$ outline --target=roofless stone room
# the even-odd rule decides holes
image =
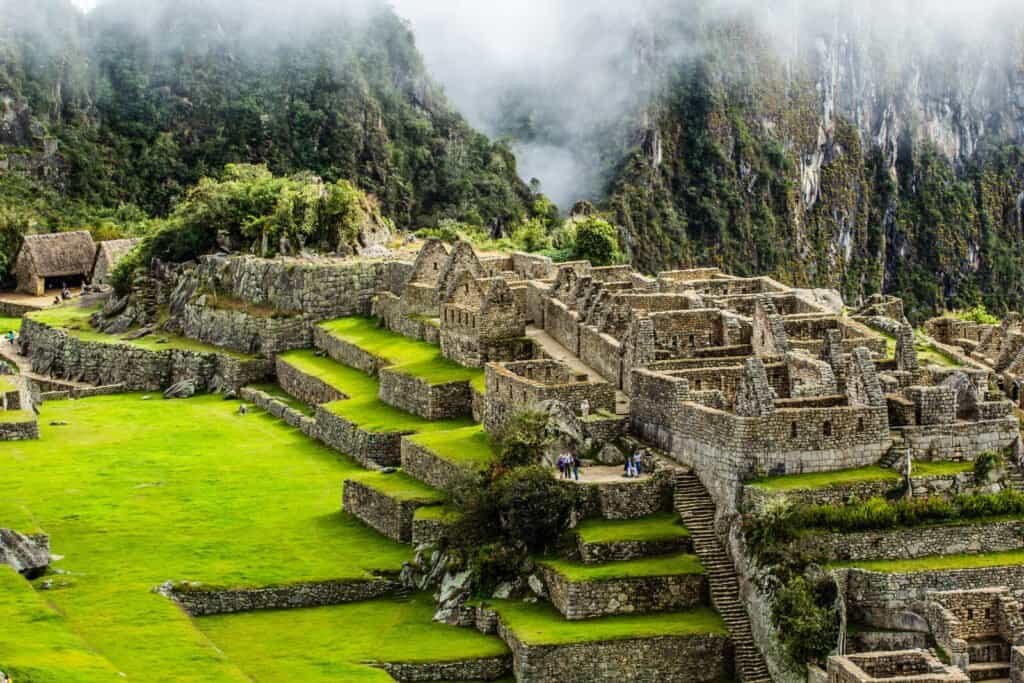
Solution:
[[[891,2],[651,0],[642,3],[420,0],[0,0],[0,683],[228,682],[685,683],[1024,683],[1024,46],[1019,3],[1009,0]]]

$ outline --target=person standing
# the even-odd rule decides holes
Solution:
[[[644,457],[643,459],[644,453],[642,449],[636,452],[634,456],[634,468],[637,476],[639,477],[643,475]]]
[[[581,415],[583,419],[587,419],[590,414],[590,404],[588,399],[584,399],[580,405]]]
[[[572,472],[574,478],[578,483],[579,479],[580,459],[579,459],[578,455],[574,454],[571,456],[571,460]]]

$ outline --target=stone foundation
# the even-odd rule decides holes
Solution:
[[[341,417],[320,406],[315,414],[316,430],[316,438],[336,450],[353,458],[365,467],[373,469],[399,466],[401,458],[401,439],[406,433],[374,432],[364,430]]]
[[[356,517],[372,528],[391,539],[401,543],[411,543],[413,530],[413,519],[416,509],[426,504],[416,501],[403,501],[391,498],[385,494],[357,481],[345,480],[343,492],[343,510]]]
[[[708,603],[708,590],[706,577],[702,574],[608,579],[599,581],[572,581],[550,567],[538,565],[552,603],[569,621],[617,615],[681,610]]]
[[[182,311],[174,320],[183,335],[207,343],[245,353],[270,355],[294,349],[309,348],[312,344],[312,324],[300,316],[274,317],[261,317],[241,311],[219,308],[206,304],[208,298],[200,297],[198,302],[185,305]]]
[[[171,588],[170,595],[191,616],[196,617],[271,609],[292,609],[328,606],[375,599],[388,595],[401,587],[399,581],[387,579],[375,580],[306,582],[286,585],[254,588],[207,588],[202,586],[192,587],[183,584]]]
[[[381,369],[379,374],[380,378],[380,398],[385,403],[428,420],[443,420],[469,416],[472,412],[472,399],[469,381],[464,381],[433,385],[419,378],[390,369]]]
[[[982,421],[908,427],[901,428],[912,457],[917,460],[927,461],[972,460],[983,452],[999,452],[1011,447],[1020,437],[1020,425],[1017,417],[1012,417]]]

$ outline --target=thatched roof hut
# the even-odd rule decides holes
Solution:
[[[73,285],[86,281],[91,271],[97,248],[89,232],[85,231],[31,235],[26,236],[16,258],[15,269],[19,291],[38,296],[44,295],[48,287],[59,287],[63,281]]]
[[[91,283],[95,285],[108,284],[109,278],[115,267],[141,240],[137,239],[119,239],[100,242],[97,246],[96,253],[91,272]]]

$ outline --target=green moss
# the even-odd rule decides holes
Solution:
[[[150,591],[165,580],[198,581],[209,585],[254,586],[337,579],[361,579],[382,571],[397,571],[409,557],[410,549],[386,539],[340,511],[339,494],[344,480],[365,470],[260,411],[237,416],[237,403],[212,396],[180,401],[143,401],[138,394],[46,403],[43,407],[40,442],[8,442],[0,450],[0,519],[13,529],[45,529],[60,560],[55,563],[54,589],[42,594],[61,615],[65,625],[129,678],[146,681],[179,679],[186,661],[189,681],[250,681],[238,666],[197,632],[192,621],[168,600]],[[18,648],[32,648],[38,636],[34,629],[0,630]]]
[[[361,472],[348,477],[347,481],[354,481],[386,495],[391,498],[406,502],[439,503],[444,501],[444,494],[399,471],[391,473],[375,472]]]
[[[552,607],[545,603],[528,604],[520,602],[495,600],[485,603],[497,611],[506,625],[518,639],[529,645],[562,645],[664,636],[683,636],[709,634],[726,636],[729,632],[720,617],[712,609],[696,609],[679,612],[607,617],[582,621],[567,621]]]
[[[1005,566],[1016,566],[1024,563],[1024,550],[982,554],[932,556],[916,559],[889,561],[866,561],[833,565],[833,568],[849,567],[884,573],[913,573],[931,571],[983,568]]]
[[[488,467],[497,457],[490,437],[481,425],[442,432],[427,433],[409,437],[412,442],[430,451],[439,457],[454,464],[482,469]]]
[[[613,520],[595,519],[585,521],[576,528],[576,533],[584,542],[592,544],[609,543],[619,541],[665,541],[689,537],[689,531],[675,513],[663,513],[633,520]]]
[[[766,491],[777,492],[823,488],[863,482],[878,481],[899,481],[900,475],[894,470],[877,466],[829,472],[812,473],[765,478],[753,482],[749,485]]]
[[[554,570],[572,582],[595,582],[612,580],[622,578],[632,578],[702,574],[704,570],[696,555],[682,553],[674,555],[592,565],[583,564],[559,559],[545,560],[540,563]]]
[[[198,627],[230,658],[242,663],[242,668],[256,680],[286,680],[313,683],[321,681],[391,681],[391,677],[371,663],[378,662],[407,663],[448,662],[505,655],[509,650],[498,638],[481,634],[472,629],[453,627],[431,622],[435,607],[430,595],[417,595],[407,602],[376,600],[333,607],[265,612],[197,619]]]

